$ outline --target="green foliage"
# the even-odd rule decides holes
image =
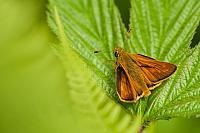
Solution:
[[[60,18],[55,7],[55,15],[56,23],[58,26],[58,35],[62,43],[59,45],[54,45],[55,51],[62,60],[66,70],[67,83],[69,96],[69,101],[73,109],[77,112],[74,116],[75,119],[80,122],[80,120],[86,121],[87,125],[97,127],[95,128],[88,128],[92,130],[88,132],[131,132],[140,127],[140,119],[138,116],[136,123],[133,123],[132,120],[133,118],[129,115],[118,105],[109,99],[101,89],[96,86],[96,82],[91,78],[91,74],[85,65],[83,61],[79,58],[77,54],[73,52],[73,51],[69,45],[69,42],[65,36],[62,23],[61,24]]]
[[[173,0],[169,1],[149,0],[131,0],[131,8],[130,27],[132,31],[128,36],[126,30],[120,16],[119,11],[112,0],[101,0],[97,1],[91,0],[51,0],[49,7],[49,23],[52,29],[58,36],[62,43],[62,47],[56,46],[57,51],[65,64],[68,80],[71,84],[72,94],[70,94],[72,101],[76,100],[74,104],[80,110],[85,110],[82,105],[86,106],[89,110],[96,109],[96,115],[103,118],[105,124],[111,120],[110,116],[115,119],[114,124],[120,119],[113,117],[113,108],[118,105],[115,105],[102,94],[105,90],[107,95],[115,101],[119,103],[133,116],[137,115],[141,116],[144,123],[160,119],[167,119],[178,116],[189,117],[197,117],[200,112],[200,60],[200,45],[191,50],[189,46],[200,19],[200,2],[197,0]],[[112,52],[115,47],[121,47],[130,52],[145,54],[160,60],[172,62],[178,65],[178,69],[172,77],[162,85],[154,90],[149,98],[143,98],[136,103],[129,104],[120,102],[115,90],[114,72],[113,65],[105,62],[109,60],[115,59]],[[84,61],[92,71],[98,83],[103,89],[96,87],[92,87],[97,83],[88,83],[88,71],[83,77],[79,77],[79,73],[86,71],[79,67],[84,65]],[[102,115],[101,111],[104,107],[108,115]],[[103,51],[97,55],[92,52],[96,50]],[[83,103],[77,97],[89,101]],[[72,78],[73,73],[68,72],[71,70],[75,73],[75,79]],[[71,54],[71,47],[76,53]],[[83,62],[76,61],[81,57]],[[116,111],[117,112],[122,110],[117,107]],[[111,129],[116,130],[113,127]]]
[[[177,1],[141,1],[137,0],[132,2],[131,17],[131,26],[134,30],[131,40],[131,44],[138,44],[136,45],[132,45],[135,53],[142,53],[161,60],[165,60],[174,63],[178,65],[178,70],[172,78],[167,81],[167,83],[156,89],[147,101],[147,105],[144,112],[145,119],[149,121],[157,119],[166,119],[177,116],[188,117],[198,115],[200,111],[200,105],[199,103],[200,93],[199,89],[200,83],[199,84],[200,73],[198,69],[199,67],[199,56],[200,49],[198,45],[194,50],[190,50],[189,46],[193,36],[195,30],[199,23],[200,17],[200,1],[191,1],[187,0]]]

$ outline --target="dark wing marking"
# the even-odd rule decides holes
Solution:
[[[136,91],[133,89],[132,88],[129,80],[127,75],[126,74],[124,70],[121,66],[118,66],[117,69],[117,91],[119,96],[122,101],[131,102],[131,101],[135,101],[137,96]]]

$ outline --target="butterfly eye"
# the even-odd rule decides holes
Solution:
[[[118,57],[119,55],[118,51],[115,51],[114,53],[115,57]]]

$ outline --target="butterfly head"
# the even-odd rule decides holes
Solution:
[[[116,58],[120,56],[121,56],[121,55],[123,51],[123,49],[121,48],[115,48],[114,51],[114,55]]]

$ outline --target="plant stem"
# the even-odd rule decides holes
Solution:
[[[139,130],[139,133],[143,133],[143,132],[145,128],[145,126],[141,126]]]

